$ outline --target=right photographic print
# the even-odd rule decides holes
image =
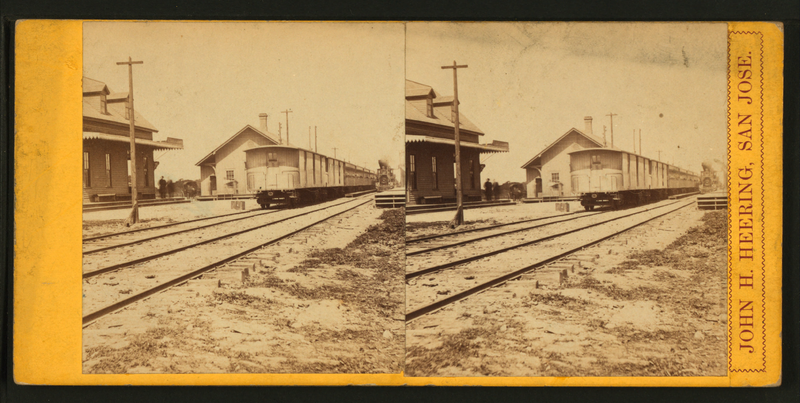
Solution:
[[[406,40],[406,342],[405,375],[416,377],[725,377],[728,373],[728,25],[724,23],[422,23],[407,23]]]

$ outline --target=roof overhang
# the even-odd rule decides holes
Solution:
[[[134,142],[138,145],[141,145],[154,147],[155,150],[178,150],[183,149],[183,141],[179,139],[170,138],[166,141],[158,141],[136,138]],[[100,140],[130,143],[130,137],[96,132],[83,132],[83,140]]]
[[[509,152],[509,143],[495,140],[492,144],[482,144],[462,141],[460,143],[460,147],[477,149],[481,153]],[[455,147],[455,141],[451,139],[440,138],[420,135],[412,135],[406,134],[405,139],[407,143],[432,143],[449,145]]]

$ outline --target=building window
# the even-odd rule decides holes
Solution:
[[[107,182],[107,187],[112,187],[111,165],[110,162],[110,154],[106,153],[105,156],[105,171]]]
[[[592,164],[600,164],[600,160],[599,155],[593,155],[591,156]]]
[[[107,107],[107,98],[105,94],[102,94],[100,98],[101,104],[101,113],[106,114],[104,115],[109,115]]]
[[[147,156],[143,156],[143,160],[144,182],[144,186],[150,186],[149,179],[148,165],[148,161]]]
[[[432,171],[432,189],[434,190],[438,190],[438,181],[437,162],[437,158],[434,156],[431,161]]]
[[[226,173],[226,180],[234,181],[234,170],[227,170]]]
[[[89,153],[84,151],[83,156],[83,180],[84,188],[88,188],[91,187],[91,180],[89,160]]]
[[[268,166],[271,167],[275,167],[279,166],[277,158],[277,153],[270,152],[269,154],[268,152]]]
[[[409,187],[412,191],[417,189],[416,178],[415,159],[415,155],[409,155],[409,168],[408,181]]]
[[[429,97],[427,99],[427,116],[431,118],[435,117],[434,116],[434,112],[432,99],[433,98]]]
[[[554,182],[559,182],[559,174],[558,172],[554,172],[552,173],[551,174],[551,181]]]
[[[469,161],[469,165],[470,185],[470,189],[475,189],[476,182],[474,161],[471,158]]]

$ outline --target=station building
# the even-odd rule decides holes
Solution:
[[[105,83],[84,76],[83,81],[83,153],[82,157],[83,175],[83,203],[104,201],[131,200],[130,174],[130,109],[127,103],[128,92],[112,94]],[[154,133],[159,131],[139,113],[135,112],[135,129],[137,180],[138,199],[154,199],[157,192],[157,184],[154,171],[159,163],[152,158],[155,150],[183,150],[183,140],[169,137],[164,141],[154,141]]]
[[[405,174],[408,205],[452,202],[456,200],[455,171],[454,97],[438,95],[432,87],[406,79],[406,106],[405,137],[406,147]],[[461,148],[462,188],[464,201],[480,201],[482,196],[481,172],[483,167],[480,161],[480,155],[484,153],[509,152],[509,143],[495,140],[490,144],[480,144],[478,139],[485,134],[459,111],[460,140]]]
[[[259,115],[260,121],[260,130],[248,124],[213,150],[196,164],[200,169],[200,193],[201,197],[252,195],[248,188],[246,166],[246,155],[245,150],[260,146],[281,144],[280,137],[268,132],[267,125],[268,114],[263,113]]]
[[[573,127],[533,157],[521,167],[526,170],[526,189],[528,198],[563,197],[577,196],[577,184],[571,183],[570,162],[569,152],[590,148],[600,148],[617,149],[607,144],[605,139],[594,135],[592,127],[592,116],[584,117],[585,129],[581,131]]]

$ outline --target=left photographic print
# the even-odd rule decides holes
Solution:
[[[401,23],[84,22],[83,27],[83,129],[82,372],[86,374],[129,373],[400,373],[404,358],[404,118],[404,31]]]

